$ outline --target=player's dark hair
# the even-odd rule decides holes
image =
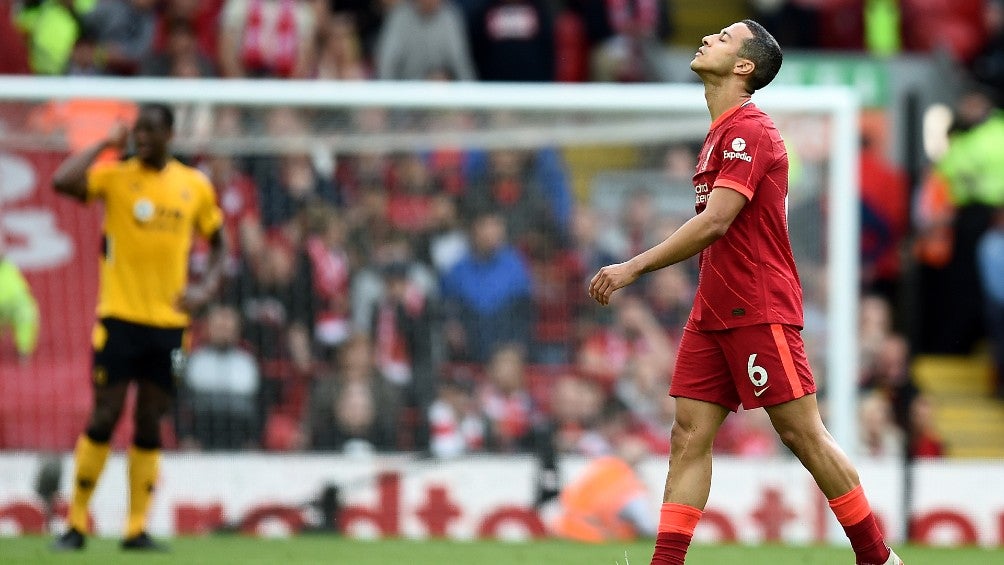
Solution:
[[[745,40],[738,53],[739,57],[748,59],[754,63],[754,70],[747,80],[746,89],[750,94],[768,85],[776,76],[781,66],[783,57],[779,44],[773,36],[760,24],[750,19],[741,20],[752,33],[753,37]]]
[[[174,111],[169,105],[161,103],[157,103],[146,103],[141,106],[140,111],[141,113],[149,111],[160,113],[161,123],[169,130],[173,130],[174,124]]]

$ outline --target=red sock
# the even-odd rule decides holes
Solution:
[[[702,514],[702,510],[686,505],[666,502],[662,505],[660,520],[654,553],[650,565],[683,565],[697,524]]]
[[[858,485],[852,491],[828,501],[830,506],[839,523],[842,525],[855,553],[857,565],[882,565],[889,559],[890,551],[884,540],[873,513],[866,498],[862,487]]]

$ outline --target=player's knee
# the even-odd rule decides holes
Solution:
[[[809,450],[822,439],[815,430],[808,428],[796,426],[792,426],[777,430],[780,441],[793,453],[797,456]]]
[[[703,428],[688,421],[678,421],[672,426],[671,437],[671,452],[680,457],[694,457],[710,452],[713,441],[713,436],[704,437],[708,434],[703,433]]]
[[[97,443],[107,443],[110,439],[120,415],[120,410],[107,406],[97,406],[93,412],[87,426],[85,433],[91,440]]]
[[[134,434],[133,443],[136,447],[143,449],[159,449],[161,446],[161,436],[160,432],[159,419],[151,421],[149,418],[137,418]]]

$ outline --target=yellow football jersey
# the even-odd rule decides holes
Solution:
[[[211,183],[202,173],[173,159],[160,171],[144,166],[136,157],[122,162],[102,163],[92,166],[88,173],[87,199],[104,201],[104,249],[101,257],[99,298],[97,308],[98,317],[113,317],[136,323],[160,327],[185,327],[189,320],[187,314],[177,309],[176,304],[187,283],[189,255],[195,231],[206,238],[222,226],[222,216]]]

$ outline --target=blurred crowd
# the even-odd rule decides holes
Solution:
[[[587,301],[586,282],[599,267],[628,257],[665,237],[682,218],[662,215],[648,190],[631,191],[609,218],[574,196],[568,166],[557,148],[462,151],[446,147],[424,152],[359,152],[332,159],[309,149],[256,157],[195,153],[183,157],[204,170],[216,186],[232,248],[229,281],[220,300],[200,315],[175,417],[176,445],[192,449],[338,450],[351,453],[416,449],[443,458],[485,451],[607,454],[626,436],[642,440],[653,453],[667,453],[675,403],[666,395],[676,347],[696,286],[695,264],[685,263],[652,274],[603,310]],[[11,3],[7,70],[49,75],[284,78],[330,80],[429,80],[555,82],[662,80],[662,48],[699,41],[677,36],[677,8],[687,2],[661,0],[37,0]],[[904,51],[947,52],[974,82],[958,105],[946,150],[931,165],[919,191],[867,134],[862,142],[861,448],[873,456],[941,456],[945,448],[933,427],[931,402],[914,387],[909,371],[914,350],[966,352],[990,334],[999,368],[1004,366],[1004,174],[992,174],[1004,144],[1004,13],[1000,0],[747,0],[735,4],[773,31],[784,47],[862,51],[884,56]],[[311,131],[311,111],[279,107],[251,117],[245,109],[178,108],[180,126],[204,135],[297,138]],[[715,448],[721,452],[755,457],[783,452],[762,410],[730,416]],[[911,345],[900,311],[905,273],[914,261],[921,266],[921,295],[934,298],[918,346]],[[671,176],[690,177],[696,148],[677,144],[652,157]],[[368,109],[348,117],[361,132],[395,131],[393,121],[420,120]],[[821,273],[805,272],[808,332],[816,331],[824,304]],[[817,371],[826,337],[807,335]],[[206,250],[192,256],[197,277]]]
[[[423,79],[503,81],[646,81],[666,79],[661,49],[668,45],[697,45],[702,30],[693,37],[682,37],[679,13],[693,12],[694,0],[19,0],[5,0],[12,20],[3,24],[19,31],[23,46],[13,36],[2,41],[10,59],[3,63],[4,71],[43,74],[203,77],[264,77],[337,80],[382,79],[414,80]],[[996,54],[1001,50],[999,23],[990,12],[999,9],[999,0],[733,0],[719,3],[722,13],[758,19],[787,48],[864,51],[878,55],[912,52],[944,51],[1000,86],[1003,75]]]

